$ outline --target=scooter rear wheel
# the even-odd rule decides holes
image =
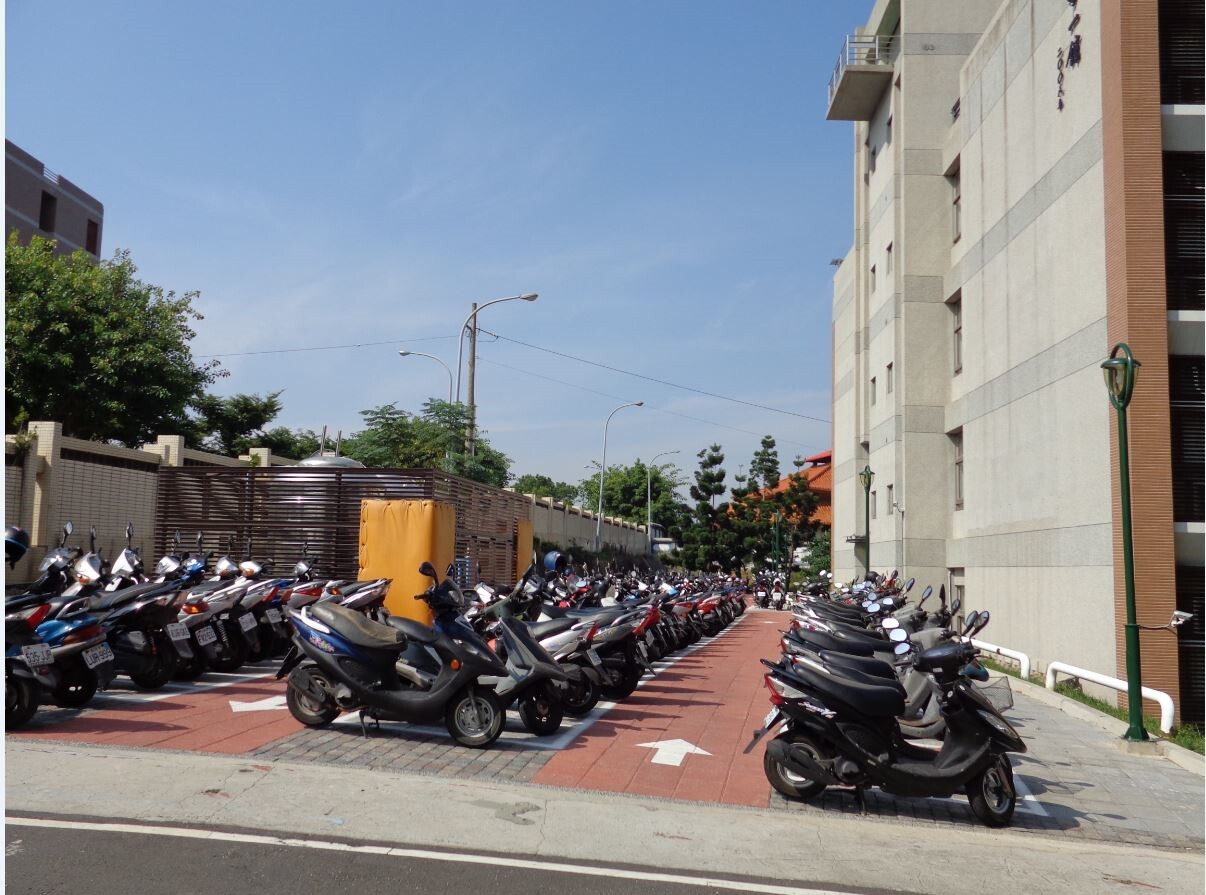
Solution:
[[[447,705],[445,713],[445,723],[450,734],[458,744],[472,748],[486,748],[496,741],[501,734],[505,720],[505,711],[493,692],[479,688],[467,688],[458,693]]]
[[[141,689],[151,691],[160,689],[172,679],[179,661],[178,655],[166,635],[155,634],[154,639],[155,650],[150,664],[144,671],[129,672],[129,677],[135,685]]]
[[[97,687],[96,675],[80,662],[62,670],[59,683],[53,692],[52,697],[56,705],[67,708],[78,708],[88,703],[95,694]]]
[[[973,812],[982,822],[991,827],[1003,827],[1010,823],[1016,807],[1017,798],[1011,765],[1007,755],[1002,754],[997,756],[993,763],[967,785],[966,792]]]
[[[625,668],[616,684],[612,685],[605,685],[602,689],[603,695],[612,700],[618,700],[626,698],[634,692],[643,674],[641,667],[635,664],[631,664]]]
[[[767,750],[764,754],[764,773],[774,789],[788,798],[795,800],[809,800],[819,795],[827,788],[826,784],[801,776],[774,759]],[[804,748],[812,758],[822,761],[825,757],[811,739],[799,733],[785,733],[776,738]]]
[[[248,648],[247,644],[241,635],[236,632],[230,631],[220,655],[209,662],[210,668],[216,672],[229,673],[237,670],[244,665],[247,660]]]
[[[562,706],[564,713],[576,717],[586,716],[597,704],[601,696],[601,691],[595,682],[584,676],[581,681],[568,687],[562,699]]]
[[[6,679],[6,710],[5,725],[7,729],[15,729],[27,723],[36,713],[38,706],[37,696],[32,685],[26,680],[9,674]]]
[[[291,685],[286,687],[286,703],[290,712],[297,721],[309,727],[324,727],[340,715],[340,710],[331,695],[332,687],[325,677],[311,668],[309,676],[314,685],[328,694],[325,701],[321,701]]]

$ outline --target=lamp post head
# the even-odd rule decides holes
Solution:
[[[527,293],[519,296],[520,299],[526,301],[531,302],[537,300],[539,294],[535,293]]]
[[[399,355],[403,357],[409,356],[413,353],[412,352],[405,350],[399,350]]]
[[[644,402],[643,401],[639,401],[634,403],[633,407],[634,406],[639,407],[643,407]]]
[[[1112,405],[1118,410],[1124,410],[1129,404],[1132,396],[1135,380],[1135,370],[1142,364],[1134,359],[1128,344],[1120,342],[1114,346],[1110,357],[1100,365],[1102,369]]]
[[[868,464],[858,475],[860,479],[865,491],[869,492],[874,476],[874,474]]]

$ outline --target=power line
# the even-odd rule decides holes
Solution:
[[[215,354],[197,355],[198,358],[218,358],[287,353],[346,349],[431,341],[451,339],[455,336],[438,336],[436,337],[404,338],[378,341],[334,345],[271,349],[252,351]]]
[[[615,400],[627,402],[629,398],[608,393],[530,371],[486,358],[479,355],[477,360],[496,366],[553,383]],[[759,438],[764,434],[717,422],[650,405],[646,403],[645,407],[656,412],[667,414],[711,426],[726,429]],[[796,445],[808,449],[815,447],[790,439],[778,439],[783,442]]]
[[[579,357],[484,330],[479,327],[479,332],[484,332],[506,341],[563,358],[647,381],[746,406],[800,418],[820,423],[829,424],[829,420],[714,393],[692,387],[686,386]]]

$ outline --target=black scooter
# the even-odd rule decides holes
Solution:
[[[909,744],[901,735],[895,719],[904,710],[905,691],[898,683],[847,674],[821,661],[771,663],[763,659],[773,708],[745,751],[771,730],[779,730],[764,754],[764,770],[773,788],[792,799],[812,799],[831,786],[853,786],[861,805],[863,790],[869,785],[897,795],[947,797],[964,790],[976,815],[988,826],[1006,826],[1013,816],[1017,799],[1008,752],[1026,753],[1027,747],[1008,721],[959,672],[978,655],[971,642],[958,641],[931,648],[916,658],[917,669],[933,674],[941,687],[941,710],[948,729],[940,752]],[[968,639],[988,622],[988,613],[973,613],[964,632]],[[902,643],[896,647],[903,653],[910,647]]]
[[[371,620],[361,613],[332,602],[320,602],[288,613],[295,630],[292,645],[275,677],[288,677],[287,704],[294,718],[309,727],[324,727],[345,711],[359,709],[362,729],[367,736],[366,718],[429,724],[442,716],[450,734],[460,745],[485,749],[501,735],[506,713],[491,684],[478,678],[507,676],[507,666],[475,635],[457,639],[411,619],[391,617],[386,625]],[[457,616],[463,607],[463,597],[451,578],[440,582],[434,567],[425,561],[419,572],[433,579],[433,585],[414,599],[426,601],[438,619]],[[442,663],[435,680],[425,687],[401,657],[411,642],[431,647]]]

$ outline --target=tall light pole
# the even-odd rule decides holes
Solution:
[[[450,368],[438,357],[434,355],[418,352],[414,352],[406,350],[401,350],[398,352],[401,357],[414,356],[424,357],[432,359],[444,367],[448,375],[449,380],[448,397],[448,403],[453,403],[453,377]]]
[[[1127,409],[1133,393],[1136,370],[1140,365],[1125,342],[1114,345],[1109,359],[1101,363],[1111,403],[1117,412],[1119,473],[1119,484],[1126,610],[1125,639],[1129,727],[1123,738],[1130,741],[1143,741],[1149,738],[1142,722],[1142,696],[1139,629],[1136,616],[1132,534]]]
[[[654,456],[647,468],[647,537],[650,555],[653,553],[652,537],[651,496],[651,489],[652,473],[655,461],[662,456],[670,455],[680,453],[679,449],[660,453]]]
[[[458,364],[456,386],[456,402],[460,403],[461,391],[461,377],[464,343],[464,333],[468,328],[470,337],[470,355],[469,360],[467,398],[469,420],[466,441],[467,452],[473,454],[475,423],[475,396],[474,392],[477,327],[476,317],[479,312],[489,306],[503,302],[518,300],[532,302],[538,299],[538,293],[526,293],[492,300],[481,305],[473,302],[470,313],[458,333]]]
[[[870,528],[870,489],[875,475],[868,464],[858,476],[864,488],[865,494],[865,535],[866,539],[865,548],[865,572],[868,577],[871,571],[870,554],[871,533]]]
[[[595,553],[601,549],[602,530],[603,498],[604,479],[606,468],[606,457],[608,428],[612,417],[619,411],[628,407],[643,407],[643,401],[627,403],[616,408],[609,414],[605,423],[603,445],[602,462],[600,466],[598,504],[596,524]]]

